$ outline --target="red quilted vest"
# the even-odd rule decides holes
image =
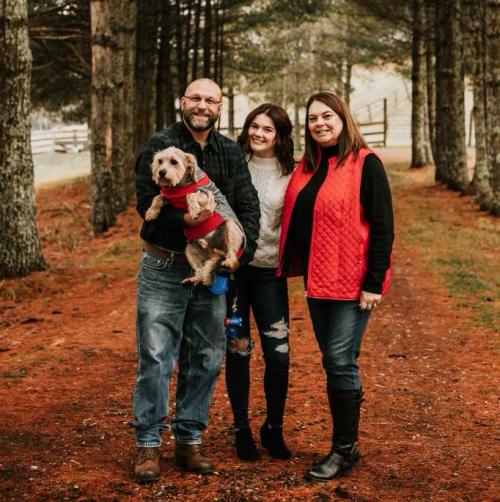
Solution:
[[[360,200],[360,189],[363,164],[366,156],[373,152],[363,148],[355,160],[351,154],[339,168],[335,167],[336,157],[331,158],[329,162],[328,174],[317,195],[314,208],[310,253],[306,291],[307,297],[321,299],[350,300],[359,300],[362,285],[367,269],[370,228],[364,217],[363,210]],[[309,181],[313,173],[304,171],[304,161],[302,160],[292,175],[285,194],[280,242],[278,275],[294,276],[300,275],[299,264],[293,255],[283,271],[283,253],[293,208],[299,193]],[[386,274],[381,294],[386,294],[389,287],[391,271],[390,267]]]

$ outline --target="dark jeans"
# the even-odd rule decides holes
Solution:
[[[222,363],[226,343],[223,323],[226,307],[224,295],[214,295],[205,287],[186,288],[181,285],[181,281],[192,274],[191,267],[186,263],[177,263],[145,252],[142,259],[137,288],[137,333],[138,369],[133,401],[134,407],[134,420],[132,424],[136,430],[137,446],[155,447],[161,445],[161,432],[165,427],[163,421],[168,414],[169,382],[177,362],[178,366],[175,419],[171,423],[177,443],[196,444],[201,443],[201,433],[207,427],[209,407],[216,380]]]
[[[243,320],[243,325],[240,339],[228,338],[226,361],[226,384],[233,412],[236,430],[249,427],[248,410],[250,379],[250,355],[253,344],[250,333],[250,309],[252,309],[259,333],[265,363],[264,386],[267,408],[267,423],[271,426],[278,427],[282,425],[288,382],[289,357],[288,330],[289,315],[287,283],[285,278],[275,278],[276,269],[255,267],[248,265],[239,270],[236,275],[236,288],[238,311]],[[232,304],[232,298],[228,298],[228,310]]]
[[[360,310],[358,301],[341,301],[312,299],[308,298],[307,302],[316,338],[322,353],[323,366],[327,374],[327,381],[328,389],[359,390],[361,386],[357,361],[360,351],[361,340],[366,328],[370,314],[370,310]]]

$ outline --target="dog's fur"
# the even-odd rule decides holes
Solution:
[[[186,285],[196,285],[201,283],[209,287],[212,283],[214,275],[218,266],[232,268],[238,264],[237,253],[243,244],[245,235],[234,217],[225,219],[224,223],[201,238],[188,242],[185,252],[187,259],[195,272],[193,276],[181,282]],[[158,186],[173,187],[195,183],[202,177],[198,173],[204,174],[198,167],[195,156],[174,147],[169,147],[154,154],[152,166],[153,179]],[[215,208],[214,191],[221,195],[219,191],[211,181],[210,185],[204,186],[202,190],[193,188],[194,192],[186,194],[187,210],[191,217],[195,220],[204,208]],[[144,220],[149,221],[157,218],[162,207],[166,200],[160,193],[154,198],[150,207],[146,212]],[[218,196],[217,207],[222,202],[228,203],[223,196]],[[231,209],[227,206],[231,213]]]

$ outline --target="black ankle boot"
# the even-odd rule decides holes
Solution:
[[[348,473],[359,459],[359,451],[356,443],[342,448],[338,447],[336,448],[320,462],[310,467],[305,475],[306,479],[313,481],[327,481],[339,477]]]
[[[269,427],[266,421],[260,429],[260,434],[262,446],[267,449],[272,457],[278,459],[288,459],[292,456],[284,441],[283,436],[283,427]]]
[[[306,479],[317,481],[326,481],[347,474],[352,468],[359,458],[359,452],[357,444],[360,409],[362,397],[362,392],[357,390],[343,390],[331,389],[328,393],[329,401],[334,425],[333,444],[330,453],[320,462],[312,466],[305,474]]]
[[[252,434],[251,430],[249,428],[245,428],[236,431],[235,438],[235,444],[238,458],[247,461],[251,461],[259,459],[260,455],[256,447]]]

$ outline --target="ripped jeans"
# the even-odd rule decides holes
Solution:
[[[248,265],[241,268],[236,274],[236,292],[238,299],[238,312],[244,321],[240,339],[228,339],[226,358],[226,384],[237,430],[249,427],[248,411],[250,380],[250,356],[253,344],[250,334],[250,309],[252,309],[258,330],[265,363],[264,386],[267,408],[267,423],[274,428],[282,426],[288,384],[289,350],[288,324],[289,320],[288,295],[286,278],[275,277],[276,269],[256,267]],[[228,310],[232,304],[232,298],[228,297]]]

